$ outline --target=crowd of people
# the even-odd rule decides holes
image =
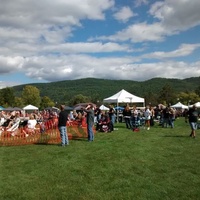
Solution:
[[[65,106],[63,105],[60,106],[60,110],[54,111],[46,110],[40,111],[36,111],[29,113],[24,113],[21,111],[14,111],[10,112],[2,111],[0,113],[0,132],[7,131],[12,132],[13,137],[16,133],[15,131],[18,127],[23,126],[23,132],[26,137],[35,133],[44,131],[45,129],[44,123],[50,119],[54,122],[54,127],[58,127],[60,133],[61,141],[61,145],[65,146],[69,145],[66,126],[75,123],[79,126],[83,126],[87,127],[88,139],[89,143],[90,142],[94,141],[94,127],[96,131],[105,132],[111,132],[115,130],[115,124],[118,118],[119,111],[114,109],[113,105],[109,105],[109,110],[107,111],[101,110],[98,106],[94,106],[94,104],[88,104],[87,106],[82,108],[78,111],[74,110],[69,113],[65,110]],[[174,128],[174,123],[177,117],[181,116],[185,116],[186,122],[188,118],[191,128],[191,137],[195,138],[195,131],[197,128],[198,117],[200,116],[195,106],[188,110],[177,110],[169,106],[158,106],[154,107],[149,105],[144,108],[137,109],[135,106],[131,107],[127,104],[124,108],[122,112],[123,119],[126,128],[136,131],[141,127],[149,131],[152,126],[157,123],[164,128]]]
[[[156,121],[163,127],[169,127],[174,128],[174,122],[176,117],[177,117],[175,108],[169,107],[157,107],[147,106],[143,109],[137,109],[135,106],[131,107],[127,104],[124,108],[122,112],[123,120],[127,129],[133,129],[142,126],[148,130],[150,130],[150,127],[153,126],[155,121]],[[101,126],[100,125],[104,124],[108,124],[109,130],[112,131],[114,130],[114,124],[116,120],[117,114],[118,111],[115,111],[113,107],[110,104],[109,111],[100,111],[99,107],[96,110],[97,126],[97,130],[101,130]]]
[[[26,113],[23,111],[17,111],[13,110],[15,111],[1,111],[0,114],[0,133],[5,132],[3,131],[10,132],[12,136],[14,136],[19,133],[18,132],[19,128],[23,127],[23,132],[26,137],[27,137],[34,134],[36,132],[42,132],[44,128],[44,123],[50,119],[56,124],[57,122],[58,117],[58,113],[47,110],[40,111],[36,110],[32,112],[28,112]]]
[[[140,127],[149,130],[156,122],[160,127],[164,128],[168,128],[169,127],[173,129],[175,126],[175,119],[181,116],[184,117],[189,120],[190,126],[192,131],[190,136],[194,138],[195,138],[195,131],[199,125],[198,123],[198,119],[200,116],[200,114],[194,104],[190,109],[176,109],[170,106],[162,106],[164,105],[154,107],[150,105],[146,106],[145,108],[141,109],[136,108],[135,106],[131,107],[127,104],[124,108],[121,114],[122,114],[123,120],[125,123],[125,128],[133,130],[138,132]],[[101,112],[99,108],[96,108],[96,112],[95,112],[97,120],[96,130],[98,130],[102,132],[110,132],[114,130],[114,124],[116,120],[117,114],[118,111],[115,111],[111,104],[108,111],[102,111]]]

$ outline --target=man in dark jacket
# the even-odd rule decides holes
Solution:
[[[90,142],[94,140],[94,134],[93,130],[94,120],[94,108],[92,104],[89,104],[84,110],[87,114],[87,125],[88,141]]]
[[[68,115],[66,111],[64,110],[65,106],[63,105],[61,105],[60,108],[61,110],[59,114],[58,123],[58,128],[60,132],[61,142],[61,146],[63,146],[63,147],[67,145],[69,145],[68,137],[67,133],[67,129],[66,124],[68,119]]]
[[[195,132],[197,128],[197,124],[199,113],[196,106],[194,104],[193,107],[189,109],[189,110],[186,114],[185,118],[185,122],[187,122],[187,119],[189,119],[189,123],[191,128],[191,132],[190,136],[194,138],[195,138],[196,134]]]

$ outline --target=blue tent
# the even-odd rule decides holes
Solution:
[[[121,111],[124,110],[124,107],[118,106],[113,109],[117,110]]]
[[[0,110],[4,110],[5,109],[1,106],[0,105]]]
[[[73,107],[67,106],[66,105],[64,109],[69,111],[73,111]]]

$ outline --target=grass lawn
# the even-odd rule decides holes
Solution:
[[[195,200],[200,199],[200,134],[200,130],[197,131],[197,139],[189,138],[190,130],[189,124],[184,123],[184,119],[180,118],[175,121],[175,128],[162,128],[156,125],[149,130],[140,129],[140,132],[134,132],[125,128],[125,123],[116,124],[117,130],[112,133],[97,133],[95,137],[95,141],[90,143],[85,140],[76,140],[70,141],[70,146],[65,148],[54,145],[38,145],[7,147],[0,147],[0,199],[3,200],[44,200],[67,200],[65,199],[83,200],[114,199],[112,200],[142,199],[163,200],[168,199]]]

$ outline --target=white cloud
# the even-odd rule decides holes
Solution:
[[[59,45],[51,46],[47,46],[42,49],[45,52],[57,52],[59,51],[61,53],[97,53],[110,52],[127,51],[133,51],[127,44],[121,45],[117,43],[110,43],[112,42],[107,43],[103,43],[99,42],[89,43],[76,42],[74,43],[67,43]]]
[[[200,11],[199,13],[200,7],[200,1],[198,0],[175,0],[177,1],[171,0],[167,0],[163,1],[160,1],[153,4],[149,12],[150,14],[159,20],[166,29],[170,29],[173,33],[173,31],[178,31],[187,30],[192,27],[194,27],[198,25],[200,25]]]
[[[199,62],[190,63],[174,61],[177,58],[189,56],[200,47],[198,37],[195,44],[188,39],[187,43],[180,45],[177,41],[178,48],[167,50],[163,45],[161,51],[158,46],[170,36],[177,34],[196,26],[200,24],[200,0],[167,0],[153,3],[149,9],[148,16],[144,13],[146,20],[142,17],[138,15],[134,18],[135,23],[130,24],[130,18],[137,15],[127,6],[122,7],[114,16],[118,21],[129,22],[127,26],[123,23],[119,23],[111,17],[114,8],[118,8],[117,1],[111,0],[103,0],[99,1],[89,0],[77,0],[69,1],[59,0],[55,1],[49,0],[37,1],[27,0],[1,1],[0,13],[0,75],[15,73],[24,73],[28,77],[34,80],[49,81],[55,81],[71,79],[76,79],[88,77],[137,80],[143,80],[155,77],[182,78],[193,76],[200,76],[199,67]],[[145,0],[131,1],[136,7],[133,9],[139,9],[138,6],[150,4],[152,2]],[[146,59],[160,59],[160,62],[154,62],[146,63]],[[11,80],[5,85],[14,84],[20,80]],[[93,22],[94,27],[90,26],[88,20]],[[5,84],[0,79],[0,87]],[[147,43],[148,49],[143,48]],[[144,49],[145,53],[141,54]],[[96,25],[99,21],[102,22]],[[87,39],[90,37],[94,39]]]
[[[114,57],[102,58],[92,57],[87,55],[83,55],[71,54],[71,55],[56,57],[58,56],[47,56],[23,58],[19,58],[15,59],[7,58],[7,60],[11,60],[12,62],[7,64],[4,69],[7,69],[7,72],[12,71],[13,69],[13,61],[16,62],[19,67],[15,69],[18,73],[23,71],[29,78],[37,79],[43,81],[54,81],[63,80],[78,79],[86,77],[105,78],[113,79],[136,80],[144,80],[156,77],[179,78],[183,78],[200,75],[200,70],[199,66],[200,62],[192,63],[181,62],[171,61],[158,62],[142,63],[136,63],[137,58],[131,57]]]
[[[187,56],[193,53],[196,49],[200,48],[200,43],[196,43],[198,44],[183,44],[177,49],[173,51],[168,52],[160,51],[147,54],[142,55],[140,58],[152,58],[150,59],[154,58],[158,59],[169,58],[174,58]]]
[[[135,7],[138,7],[142,5],[147,5],[148,4],[148,0],[136,0],[134,1]]]
[[[0,74],[4,74],[12,72],[15,70],[20,70],[22,67],[24,62],[24,58],[19,56],[15,57],[10,57],[0,56]]]
[[[86,19],[95,20],[105,20],[104,11],[114,6],[114,0],[103,0],[99,1],[87,0],[81,0],[65,1],[61,0],[53,1],[49,0],[37,1],[28,0],[24,1],[21,0],[11,1],[10,0],[1,2],[0,13],[0,36],[5,42],[16,41],[23,43],[35,43],[39,42],[40,38],[43,37],[47,42],[51,43],[64,42],[68,37],[72,36],[72,32],[75,27],[82,26],[80,21]]]
[[[130,8],[131,7],[125,6],[123,7],[119,10],[119,11],[114,14],[114,18],[117,20],[124,22],[126,22],[132,17],[137,15],[138,14],[134,14]]]
[[[119,31],[115,34],[108,36],[100,36],[95,39],[98,39],[116,41],[126,41],[130,40],[135,43],[139,42],[154,41],[163,41],[167,37],[181,32],[187,30],[200,24],[200,0],[175,0],[177,1],[171,0],[166,0],[164,1],[158,1],[151,6],[149,12],[153,17],[157,19],[157,21],[153,23],[141,22],[143,23],[137,23],[130,25],[123,30]]]
[[[150,25],[146,23],[137,23],[139,24],[135,24],[131,25],[125,29],[116,33],[115,35],[105,36],[98,37],[98,39],[116,41],[125,41],[130,40],[134,43],[140,42],[151,41],[163,41],[165,36],[167,32],[164,28],[160,23],[155,23]]]

